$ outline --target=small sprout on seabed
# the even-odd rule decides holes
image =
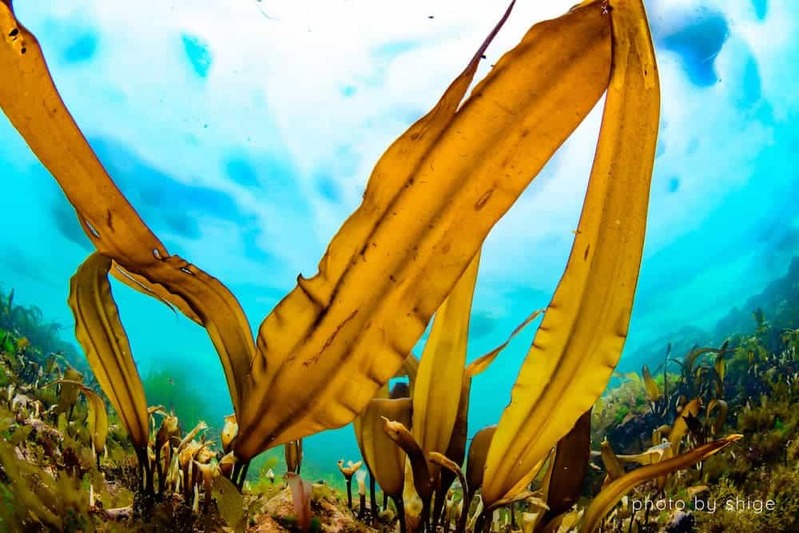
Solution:
[[[360,507],[359,508],[358,517],[360,520],[364,516],[366,508],[366,477],[367,473],[366,470],[357,470],[356,474],[356,478],[358,485]]]
[[[306,532],[310,530],[312,514],[311,509],[312,484],[308,481],[301,478],[299,474],[288,472],[286,477],[292,496],[294,510],[297,520],[297,526],[301,531]]]
[[[224,453],[229,453],[231,450],[231,444],[238,431],[238,426],[235,414],[225,416],[224,423],[220,436],[222,446]]]
[[[358,472],[362,465],[362,461],[358,461],[354,463],[350,461],[348,461],[345,467],[344,460],[338,460],[338,467],[345,478],[348,498],[348,507],[351,511],[353,507],[352,502],[352,493],[351,488],[353,475]]]
[[[218,465],[219,470],[222,475],[223,476],[229,479],[231,477],[236,461],[235,455],[232,452],[225,455],[219,460]],[[274,474],[272,480],[273,482]]]

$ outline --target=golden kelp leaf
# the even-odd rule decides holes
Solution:
[[[180,430],[178,418],[172,415],[165,415],[159,428],[156,434],[154,446],[157,453],[163,446],[169,442],[171,446],[180,442]]]
[[[720,434],[725,423],[729,412],[729,406],[726,401],[718,399],[712,399],[708,404],[706,411],[706,417],[709,421],[712,419],[711,428],[711,433],[713,436]],[[712,415],[714,410],[719,410],[714,419]]]
[[[302,439],[297,439],[299,440],[289,442],[284,445],[284,456],[287,469],[288,472],[299,474],[301,467],[303,455],[302,448]]]
[[[648,465],[660,462],[663,458],[666,452],[671,446],[670,442],[666,441],[657,445],[653,445],[643,452],[638,454],[625,454],[616,456],[617,460],[623,462],[634,462],[643,465]]]
[[[105,448],[109,427],[108,417],[105,402],[94,390],[82,385],[80,389],[86,398],[88,409],[88,416],[87,423],[94,447],[96,453],[101,454]]]
[[[243,381],[248,373],[254,346],[249,324],[237,300],[218,280],[177,256],[170,256],[165,247],[149,229],[109,177],[66,108],[55,87],[36,38],[16,20],[9,3],[0,3],[0,107],[37,157],[56,179],[77,213],[82,227],[99,252],[113,260],[119,268],[113,273],[124,282],[175,306],[190,318],[205,326],[223,364],[234,407],[238,409]]]
[[[447,457],[443,454],[436,452],[430,452],[428,455],[429,462],[435,464],[440,467],[448,470],[457,476],[463,488],[467,490],[467,482],[459,465]]]
[[[467,460],[466,475],[470,493],[474,493],[482,487],[484,470],[486,459],[490,445],[496,430],[496,426],[489,426],[478,431],[474,436],[470,445]]]
[[[59,402],[57,408],[57,412],[69,412],[76,403],[80,393],[80,389],[83,379],[83,374],[73,367],[68,367],[64,373],[62,380],[59,380],[60,384]]]
[[[471,362],[466,369],[466,375],[471,378],[485,371],[495,359],[522,330],[544,312],[543,310],[536,310],[530,315],[519,325],[515,328],[504,342],[495,348]]]
[[[432,495],[433,487],[428,461],[423,451],[406,426],[400,422],[383,417],[383,429],[390,439],[398,445],[406,453],[412,469],[414,488],[422,501],[428,504]]]
[[[717,355],[716,359],[714,363],[714,368],[720,380],[723,382],[726,374],[726,363],[724,357],[726,355],[724,351],[720,351]]]
[[[390,439],[383,429],[383,418],[399,422],[405,425],[410,425],[411,417],[412,401],[408,398],[398,399],[374,399],[369,402],[367,407],[358,419],[359,423],[356,427],[356,436],[362,456],[384,493],[395,498],[401,496],[404,484],[405,453]]]
[[[718,397],[724,397],[724,381],[726,373],[726,362],[725,358],[726,354],[726,343],[721,351],[720,350],[716,357],[714,364],[716,389],[716,393]]]
[[[650,186],[659,122],[659,84],[653,49],[643,6],[640,0],[621,0],[610,3],[611,10],[591,3],[584,9],[600,9],[613,25],[613,64],[596,153],[581,217],[567,266],[512,391],[511,402],[502,415],[487,460],[483,496],[488,507],[524,489],[531,478],[533,469],[602,393],[619,359],[626,336],[641,261]],[[580,39],[582,28],[563,30],[568,39]]]
[[[701,398],[694,398],[682,407],[674,422],[669,433],[668,438],[669,446],[664,451],[662,460],[671,458],[680,453],[681,441],[689,429],[687,422],[685,417],[696,417],[701,409]],[[668,480],[668,476],[659,476],[656,485],[659,490],[663,490]]]
[[[656,446],[662,443],[666,435],[670,434],[671,430],[671,426],[667,424],[663,424],[654,430],[652,434],[652,445]]]
[[[376,165],[361,205],[335,236],[319,266],[319,273],[311,279],[299,278],[297,287],[261,324],[256,357],[234,449],[241,458],[249,458],[264,449],[327,428],[342,426],[352,420],[373,396],[375,390],[394,374],[422,334],[431,316],[453,288],[495,223],[502,217],[541,168],[597,102],[609,79],[609,25],[600,3],[573,10],[560,19],[537,24],[516,48],[505,55],[460,109],[458,103],[479,60],[479,55],[447,92],[437,106],[392,145]]]
[[[425,453],[435,452],[442,453],[446,452],[451,439],[459,408],[464,378],[470,315],[479,266],[479,251],[448,297],[436,312],[431,331],[422,355],[413,396],[412,435]]]
[[[113,298],[107,275],[111,263],[110,259],[98,253],[93,253],[78,269],[75,275],[71,278],[68,302],[76,321],[76,337],[83,349],[97,381],[116,410],[137,449],[141,451],[147,448],[149,431],[147,406],[144,390],[136,366],[133,360],[128,339],[120,320],[118,310]]]
[[[468,417],[472,379],[487,369],[500,353],[505,349],[515,336],[544,311],[538,310],[529,316],[518,326],[514,330],[502,344],[471,362],[465,369],[458,410],[449,445],[445,455],[457,463],[462,464],[465,456],[468,427]],[[444,487],[448,487],[454,479],[446,472],[442,472],[442,483]]]
[[[643,365],[642,371],[642,375],[646,390],[648,398],[650,402],[656,402],[660,397],[660,391],[658,386],[651,374],[649,369],[647,365]]]
[[[572,532],[576,531],[576,527],[583,515],[585,510],[584,508],[578,508],[555,517],[548,523],[544,525],[538,533],[551,533]]]
[[[624,469],[618,459],[608,440],[605,438],[601,444],[601,457],[608,479],[612,481],[621,477],[624,475]]]
[[[726,352],[727,343],[726,341],[720,348],[704,347],[700,347],[696,346],[692,348],[682,361],[676,360],[683,368],[684,373],[691,374],[695,371],[694,367],[697,361],[705,354],[717,354]]]
[[[220,439],[223,450],[226,454],[230,452],[231,444],[238,430],[235,414],[224,416],[224,424],[220,435]]]
[[[615,480],[601,491],[592,501],[586,512],[580,529],[580,533],[591,533],[596,530],[601,521],[623,496],[633,488],[643,482],[659,476],[663,476],[688,467],[711,456],[730,444],[741,439],[742,435],[734,434],[695,448],[685,453],[661,462],[638,468]]]
[[[701,407],[701,398],[695,398],[684,406],[676,418],[669,435],[669,440],[671,444],[671,454],[676,455],[679,451],[680,444],[683,437],[688,431],[689,428],[685,417],[697,417]]]
[[[448,448],[445,455],[457,463],[462,464],[465,458],[468,427],[468,414],[470,402],[471,378],[465,375],[460,394],[460,401],[458,406],[458,410]],[[450,484],[454,480],[448,476]]]
[[[435,452],[431,452],[428,456],[429,462],[436,465],[440,468],[442,473],[447,472],[452,476],[457,477],[462,487],[464,498],[471,493],[466,479],[459,463],[454,461],[442,454]],[[460,514],[457,521],[456,533],[465,531],[466,522],[468,517],[468,509],[464,509]],[[436,523],[437,514],[432,517],[433,523]],[[446,489],[440,488],[440,492],[446,492]],[[440,498],[437,494],[435,498]],[[447,525],[446,529],[449,529]]]
[[[419,359],[411,352],[405,359],[400,369],[394,377],[404,376],[408,377],[410,391],[412,396],[420,363]]]
[[[79,381],[68,378],[67,376],[76,376],[82,379],[82,374],[76,371],[71,373],[69,368],[65,373],[65,377],[54,382],[61,385],[62,395],[65,386],[77,391],[78,394],[83,393],[86,398],[88,415],[87,420],[87,425],[96,453],[100,454],[104,450],[109,428],[107,412],[105,402],[96,392]]]

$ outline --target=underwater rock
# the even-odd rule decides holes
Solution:
[[[693,515],[684,511],[676,511],[672,516],[671,520],[664,530],[668,533],[690,533],[694,531],[695,520]]]
[[[635,416],[624,423],[614,426],[607,431],[607,438],[613,445],[617,454],[634,454],[647,447],[644,443],[649,443],[651,440],[652,429],[659,425],[651,412],[646,412]]]
[[[332,496],[318,496],[315,492],[311,502],[312,516],[311,529],[315,531],[331,532],[358,531],[369,530],[357,522],[353,516],[340,507],[347,505],[338,503]],[[262,515],[254,517],[255,524],[249,531],[264,533],[290,531],[295,531],[296,517],[290,491],[286,488],[267,501],[264,505]]]

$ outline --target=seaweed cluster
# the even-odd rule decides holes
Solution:
[[[277,525],[303,531],[326,526],[313,515],[332,503],[327,489],[301,477],[303,437],[354,422],[363,460],[372,477],[367,510],[365,471],[352,464],[340,465],[348,484],[349,521],[332,520],[335,530],[348,530],[393,524],[385,501],[378,512],[375,484],[393,501],[400,531],[521,529],[525,531],[597,530],[628,491],[652,478],[663,488],[674,473],[703,461],[742,437],[738,434],[692,440],[700,393],[689,389],[668,435],[669,448],[645,452],[639,468],[626,472],[608,446],[602,450],[607,482],[591,501],[578,501],[590,453],[590,414],[618,362],[626,337],[640,267],[659,120],[660,94],[656,60],[641,0],[588,0],[558,18],[536,24],[464,100],[485,49],[510,15],[512,5],[433,109],[392,144],[376,164],[361,204],[334,236],[313,278],[298,277],[297,285],[262,322],[255,339],[238,301],[221,281],[167,250],[108,176],[59,96],[36,38],[16,19],[10,0],[0,1],[0,107],[65,193],[95,249],[71,278],[69,304],[76,322],[75,335],[137,462],[130,527],[145,527],[167,507],[177,523],[208,528],[266,528],[258,514],[280,515],[278,498],[289,495],[293,521]],[[508,405],[495,427],[480,430],[465,450],[471,381],[497,357],[505,345],[466,365],[469,321],[482,244],[489,232],[604,94],[604,113],[585,200],[568,263],[521,368]],[[222,362],[234,411],[225,421],[218,443],[204,437],[204,422],[184,435],[174,414],[148,402],[111,289],[109,276],[172,307],[205,328]],[[245,500],[247,474],[253,457],[281,445],[285,447],[287,489],[267,500]],[[80,453],[98,452],[109,445],[99,435],[112,427],[101,392],[66,373],[53,382],[74,399],[83,393],[91,434]],[[23,524],[62,524],[65,515],[21,489],[29,514],[15,517]],[[12,462],[22,443],[5,447],[4,474],[11,480],[33,475]],[[432,319],[432,332],[420,359],[410,352]],[[391,378],[408,375],[408,387],[388,390]],[[90,489],[88,504],[80,499],[82,517],[97,507]],[[357,513],[351,492],[353,475],[359,486]]]
[[[674,509],[645,509],[636,516],[630,503],[617,511],[619,515],[612,530],[627,531],[626,527],[665,529],[678,518],[692,522],[688,531],[760,530],[765,531],[795,531],[799,524],[798,458],[799,417],[795,407],[799,397],[799,355],[799,330],[772,327],[765,319],[764,310],[754,311],[755,327],[751,334],[736,334],[718,348],[693,348],[681,359],[667,359],[662,376],[655,381],[644,366],[641,376],[631,375],[617,388],[610,390],[598,404],[594,417],[593,441],[603,441],[602,452],[595,453],[605,464],[614,460],[610,454],[610,444],[627,454],[615,456],[621,468],[624,462],[648,460],[652,455],[664,456],[680,441],[695,447],[716,435],[729,431],[741,435],[740,448],[727,455],[708,458],[697,470],[683,472],[678,476],[636,489],[630,500],[683,502],[678,517]],[[675,366],[680,372],[667,371]]]

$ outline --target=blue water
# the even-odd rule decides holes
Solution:
[[[155,0],[139,2],[134,10],[95,0],[74,4],[41,0],[17,3],[17,16],[37,34],[64,100],[117,183],[172,253],[180,254],[221,279],[238,296],[254,327],[294,284],[297,274],[312,275],[329,239],[358,203],[371,167],[388,144],[431,106],[471,55],[500,13],[487,1],[466,9],[452,1],[435,0],[423,6],[376,7],[340,1],[268,6],[252,1],[172,2],[168,8]],[[798,177],[799,124],[799,39],[799,4],[791,0],[717,2],[653,0],[647,3],[659,61],[663,94],[662,126],[653,182],[645,256],[629,338],[620,370],[638,369],[650,346],[664,344],[683,326],[707,328],[785,271],[791,258],[799,253]],[[485,246],[475,303],[469,352],[473,358],[499,343],[530,311],[546,305],[565,265],[587,180],[600,114],[594,112],[491,234]],[[0,173],[5,177],[0,198],[0,282],[5,289],[15,288],[18,302],[40,306],[49,318],[71,326],[66,300],[69,278],[91,249],[60,191],[4,118],[0,118]],[[191,372],[187,381],[204,400],[208,421],[215,425],[231,410],[220,365],[203,330],[151,300],[117,285],[113,286],[142,376],[157,368]],[[474,382],[470,423],[472,431],[497,421],[532,337],[532,328],[514,342],[491,369]],[[568,0],[546,6],[520,5],[487,55],[478,77],[538,19],[559,14],[575,2]],[[320,469],[332,468],[338,458],[355,459],[358,453],[349,427],[307,439],[306,459]]]

